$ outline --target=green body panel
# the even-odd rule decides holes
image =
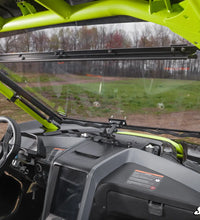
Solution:
[[[20,99],[16,99],[14,102],[15,104],[23,110],[30,115],[35,119],[42,124],[47,132],[50,131],[55,131],[59,128],[53,124],[49,122],[45,119],[44,119],[37,114],[26,105],[22,102],[21,103]],[[10,100],[14,95],[15,94],[11,89],[6,86],[1,82],[0,83],[0,93],[2,93],[6,98]]]
[[[52,12],[57,14],[57,15],[62,17],[63,18],[69,18],[71,13],[71,6],[69,4],[62,0],[56,0],[56,5],[54,0],[48,1],[50,0],[34,0],[43,6],[50,11],[52,11]]]
[[[37,0],[35,1],[43,6],[48,10],[41,12],[31,13],[35,10],[32,9],[30,13],[22,12],[24,15],[19,17],[6,19],[0,19],[1,32],[11,31],[30,28],[47,26],[51,25],[93,19],[121,15],[126,15],[153,22],[168,27],[173,31],[186,39],[196,46],[200,48],[200,0],[184,0],[179,3],[173,4],[168,0],[148,0],[150,1],[142,0],[100,0],[79,5],[71,6],[63,0],[53,0]]]
[[[153,135],[144,134],[140,133],[130,132],[117,132],[117,134],[130,135],[141,137],[148,138],[156,140],[164,141],[169,143],[173,145],[176,149],[177,153],[177,157],[179,158],[183,158],[183,154],[184,154],[183,148],[181,144],[179,144],[172,140],[164,137]]]

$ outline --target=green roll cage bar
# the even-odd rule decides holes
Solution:
[[[86,20],[111,17],[116,16],[128,16],[159,24],[167,27],[187,40],[200,49],[200,0],[125,0],[100,0],[72,6],[63,0],[36,0],[34,1],[43,6],[47,10],[38,12],[33,5],[23,0],[18,0],[17,4],[21,11],[22,16],[4,19],[5,18],[0,17],[0,32],[6,32],[39,27],[82,21]]]

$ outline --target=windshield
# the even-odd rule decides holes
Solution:
[[[131,61],[132,60],[116,61],[87,61],[65,62],[43,62],[12,64],[1,65],[6,70],[11,78],[21,86],[64,117],[85,120],[107,122],[109,118],[126,119],[128,125],[134,125],[185,130],[199,131],[200,127],[199,123],[200,117],[200,90],[199,60],[181,60],[177,61],[163,60]],[[139,34],[136,27],[133,35],[129,35],[121,25],[120,28],[109,30],[109,28],[95,27],[69,28],[57,29],[53,32],[37,32],[33,34],[21,35],[20,40],[23,40],[25,51],[54,51],[60,48],[68,50],[133,47],[168,46],[176,40],[178,43],[183,42],[176,36],[170,35],[169,31],[156,26],[152,34],[146,25]],[[17,47],[16,52],[23,49],[19,44],[19,39],[16,38]],[[11,115],[13,114],[12,109],[9,109]],[[25,116],[21,115],[21,122]],[[28,38],[28,43],[24,40]]]

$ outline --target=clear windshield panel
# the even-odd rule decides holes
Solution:
[[[139,61],[86,61],[82,62],[56,62],[38,63],[30,64],[23,64],[23,72],[14,73],[13,71],[9,74],[11,78],[18,82],[18,84],[34,95],[48,106],[60,114],[67,117],[84,120],[107,122],[110,117],[127,120],[127,124],[132,125],[146,126],[162,128],[189,130],[199,131],[200,127],[199,123],[200,119],[200,83],[198,74],[195,72],[190,72],[190,65],[196,65],[197,61],[169,61]],[[36,73],[30,73],[34,68]],[[156,71],[159,66],[160,72]]]

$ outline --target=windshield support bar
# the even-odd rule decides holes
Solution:
[[[164,60],[169,59],[167,60],[186,59],[197,59],[197,54],[198,48],[194,46],[180,45],[173,45],[168,47],[162,47],[140,48],[114,49],[92,50],[72,51],[68,51],[60,50],[53,52],[32,52],[10,53],[0,54],[0,63],[19,62],[40,62],[69,61],[89,61],[124,60]]]
[[[9,91],[9,93],[12,93],[9,98],[9,100],[14,102],[15,104],[17,99],[19,101],[24,105],[22,106],[26,106],[26,109],[30,110],[30,112],[34,112],[35,113],[30,115],[33,116],[35,119],[34,115],[36,114],[41,120],[39,120],[42,124],[48,128],[48,127],[53,129],[58,128],[57,125],[52,124],[51,120],[52,121],[54,121],[58,123],[61,123],[62,119],[60,116],[55,113],[49,108],[42,103],[18,85],[8,77],[6,75],[7,73],[1,70],[0,71],[0,82],[1,82],[7,86],[15,92],[13,93]],[[45,119],[47,118],[41,113],[37,110],[39,110],[48,116],[49,116],[49,119]],[[1,93],[1,89],[0,91]],[[44,120],[44,124],[43,122]]]

